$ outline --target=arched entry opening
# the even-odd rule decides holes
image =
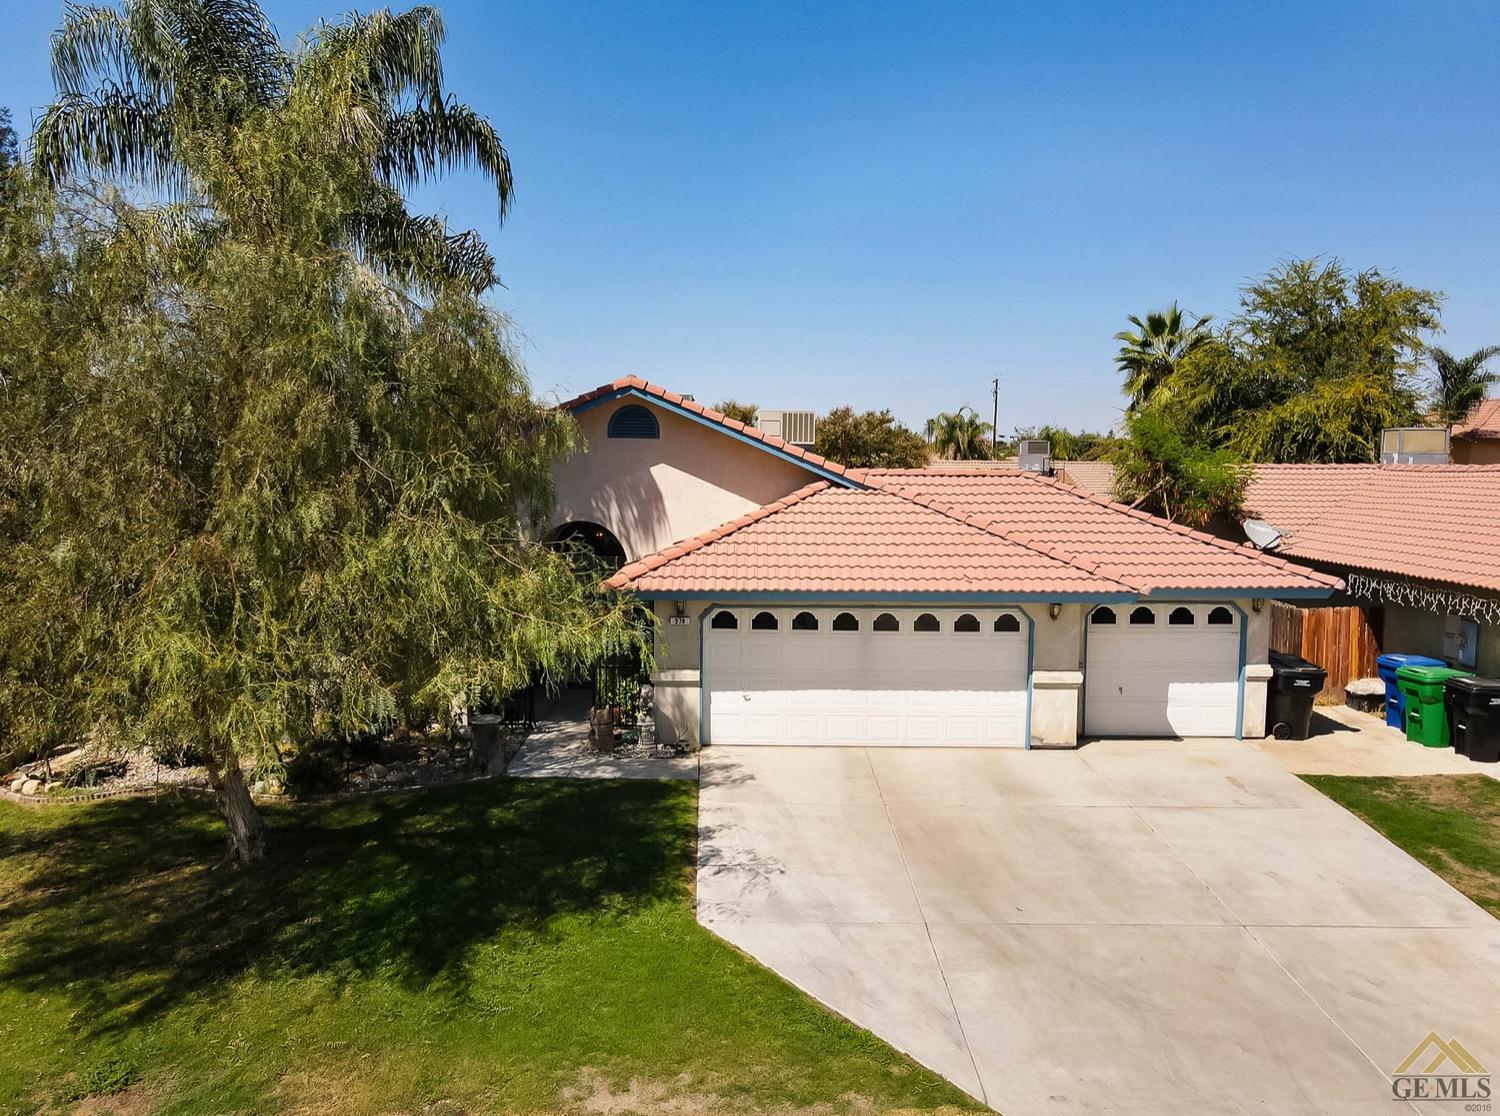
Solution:
[[[621,742],[638,743],[644,729],[653,740],[646,657],[633,650],[604,657],[582,669],[571,678],[552,680],[552,689],[558,691],[556,705],[588,717],[590,734],[598,748],[612,748]],[[591,521],[573,521],[554,528],[549,537],[549,544],[566,553],[581,578],[604,579],[621,569],[628,561],[624,547],[609,529]],[[649,631],[651,621],[644,605],[638,605],[642,632]]]
[[[560,525],[552,531],[549,541],[553,545],[582,557],[594,559],[609,575],[615,573],[626,564],[627,557],[622,545],[613,533],[599,524],[587,521],[575,521]]]

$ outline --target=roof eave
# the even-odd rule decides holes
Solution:
[[[804,469],[823,479],[849,488],[864,488],[868,487],[856,478],[816,464],[761,438],[752,437],[694,411],[670,399],[629,385],[582,397],[580,401],[562,404],[564,408],[575,415],[612,401],[629,396],[666,409],[710,429]]]
[[[626,589],[644,600],[708,600],[727,603],[749,601],[783,601],[799,603],[852,603],[860,601],[876,601],[884,603],[935,604],[1078,603],[1126,603],[1139,599],[1139,593],[1086,591],[1061,593],[1015,592],[942,592],[861,590],[830,592],[825,591],[768,589],[750,590],[677,590],[662,588]]]

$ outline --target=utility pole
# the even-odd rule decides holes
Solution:
[[[992,400],[993,404],[992,415],[992,457],[998,457],[998,402],[999,380],[997,376],[992,381]]]

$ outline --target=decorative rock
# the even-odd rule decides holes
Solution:
[[[43,784],[34,778],[28,778],[20,783],[18,790],[20,794],[29,796],[41,793]]]
[[[370,781],[380,781],[385,779],[389,771],[383,764],[375,763],[368,766],[365,770],[365,774]]]
[[[395,785],[403,783],[406,779],[406,775],[399,770],[391,770],[384,776],[384,782],[389,785]]]

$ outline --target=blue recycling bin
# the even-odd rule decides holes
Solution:
[[[1397,686],[1396,671],[1403,666],[1447,666],[1446,661],[1425,656],[1402,653],[1381,654],[1377,659],[1378,672],[1386,687],[1385,718],[1387,725],[1405,730],[1405,698]]]

